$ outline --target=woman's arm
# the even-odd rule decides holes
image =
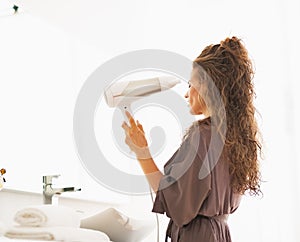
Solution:
[[[139,162],[145,175],[151,187],[155,193],[158,191],[160,181],[163,175],[161,171],[159,170],[154,161],[152,158],[148,158],[146,159],[138,159]]]
[[[138,121],[136,122],[130,114],[129,112],[126,112],[129,121],[130,127],[125,121],[122,125],[122,127],[125,131],[126,137],[125,142],[129,147],[136,155],[138,161],[152,189],[157,192],[159,185],[160,180],[163,175],[159,170],[154,161],[149,150],[147,141],[145,137],[144,131],[142,125]]]

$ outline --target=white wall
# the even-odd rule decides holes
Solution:
[[[300,181],[297,177],[299,154],[297,148],[299,129],[296,125],[299,115],[296,105],[299,100],[297,80],[297,72],[299,35],[296,34],[297,29],[299,3],[292,0],[284,2],[264,1],[251,1],[247,2],[214,0],[209,2],[195,1],[106,1],[77,1],[49,1],[42,4],[35,1],[19,2],[24,8],[24,12],[18,15],[0,18],[1,41],[0,46],[0,108],[1,112],[0,131],[0,166],[7,169],[7,187],[41,192],[41,175],[55,173],[63,175],[57,181],[57,185],[79,186],[83,188],[82,196],[90,198],[104,200],[127,202],[131,200],[126,196],[101,187],[88,176],[79,162],[73,140],[73,111],[77,95],[81,87],[90,74],[101,64],[113,57],[129,51],[148,48],[154,48],[172,51],[192,59],[196,57],[206,45],[220,41],[227,36],[236,35],[243,39],[255,64],[256,69],[255,82],[257,97],[256,103],[261,116],[259,120],[264,140],[265,161],[261,164],[265,182],[262,186],[264,199],[245,198],[239,210],[230,219],[234,241],[298,241],[300,235],[296,233],[298,224],[295,213],[296,205],[299,200],[299,189]],[[132,199],[141,211],[148,211],[151,204],[150,197]],[[184,85],[177,92],[185,93]],[[249,228],[253,228],[254,232],[249,235]],[[279,220],[272,219],[275,213]],[[173,143],[178,144],[179,137]]]

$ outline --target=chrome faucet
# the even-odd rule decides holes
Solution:
[[[52,185],[52,180],[53,178],[57,178],[61,175],[50,175],[46,176],[43,176],[43,200],[44,204],[52,204],[52,199],[53,195],[57,194],[58,195],[64,192],[70,192],[81,191],[81,188],[77,189],[74,187],[57,188],[53,188]]]

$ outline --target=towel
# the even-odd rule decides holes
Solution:
[[[109,208],[90,217],[85,218],[81,220],[81,228],[91,229],[101,231],[105,233],[109,236],[111,240],[115,241],[130,242],[135,242],[142,241],[146,237],[154,230],[155,226],[155,222],[152,220],[139,220],[129,217],[125,215],[119,211],[113,208]]]
[[[7,227],[8,226],[4,225],[4,223],[0,221],[0,236],[4,234],[7,229]]]
[[[109,237],[105,233],[98,231],[86,229],[79,228],[65,227],[26,227],[16,226],[11,228],[10,228],[5,232],[4,236],[9,238],[16,239],[39,240],[43,240],[50,241],[54,240],[57,241],[80,242],[105,242],[110,241]]]
[[[80,224],[80,217],[78,213],[74,210],[68,207],[53,205],[41,205],[37,206],[28,207],[18,210],[14,217],[14,221],[18,224],[22,226],[37,227],[64,226],[69,227],[79,228]]]

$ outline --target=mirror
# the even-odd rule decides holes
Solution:
[[[42,189],[42,176],[60,174],[59,179],[54,180],[55,186],[74,186],[83,188],[80,193],[85,198],[107,200],[127,201],[128,197],[100,185],[92,179],[83,167],[78,157],[73,138],[73,118],[74,106],[79,92],[87,78],[99,65],[128,48],[133,50],[133,46],[126,44],[117,52],[113,45],[108,48],[104,45],[93,46],[81,40],[40,18],[24,11],[24,13],[6,17],[1,29],[3,36],[2,46],[13,46],[13,48],[3,48],[1,56],[3,71],[1,71],[1,80],[6,80],[1,84],[0,97],[2,117],[0,130],[2,151],[1,156],[1,165],[7,169],[7,188],[41,193]],[[95,127],[99,132],[97,138],[99,143],[104,142],[100,127]],[[101,114],[97,112],[97,121],[101,120]],[[179,134],[177,142],[181,141]],[[166,157],[161,163],[161,168]],[[186,88],[184,82],[182,87]]]

